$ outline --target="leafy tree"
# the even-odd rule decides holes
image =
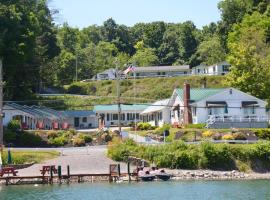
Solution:
[[[178,40],[179,52],[179,60],[177,61],[184,61],[184,63],[189,64],[191,56],[196,52],[198,44],[197,34],[197,30],[195,26],[192,22],[189,21],[184,23],[179,27],[179,36]]]
[[[257,12],[251,15],[245,16],[241,24],[236,24],[233,28],[233,32],[229,33],[228,45],[230,52],[228,57],[228,61],[232,64],[231,72],[227,78],[228,83],[232,86],[239,88],[243,91],[248,92],[260,98],[264,98],[269,97],[270,93],[270,79],[269,81],[270,73],[270,47],[269,42],[270,18]]]
[[[209,38],[209,39],[202,42],[199,46],[197,51],[199,58],[203,63],[207,65],[211,65],[225,60],[226,55],[224,47],[221,44],[220,40],[218,36],[216,36]]]
[[[5,94],[5,99],[14,99],[18,100],[27,97],[27,98],[35,91],[37,91],[40,74],[40,66],[45,66],[48,61],[58,54],[58,48],[56,44],[55,28],[52,22],[52,17],[45,0],[36,0],[22,1],[18,0],[6,1],[2,0],[0,3],[0,55],[3,59],[4,69],[4,80],[6,81]]]
[[[155,51],[151,48],[149,48],[145,47],[144,43],[141,41],[142,42],[138,42],[136,46],[135,44],[136,51],[137,50],[135,54],[134,54],[130,60],[130,63],[132,63],[138,66],[147,66],[156,65],[158,62],[158,58],[155,54]]]

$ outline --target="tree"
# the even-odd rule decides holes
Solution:
[[[245,16],[241,24],[237,24],[233,27],[233,31],[229,35],[228,41],[229,53],[228,60],[232,65],[231,71],[227,79],[228,84],[238,88],[245,92],[248,92],[262,99],[269,98],[270,92],[270,69],[269,71],[270,64],[270,43],[269,37],[270,23],[270,19],[268,16],[260,14],[257,12],[251,15]]]
[[[192,22],[188,21],[179,26],[179,29],[178,34],[179,32],[178,42],[179,50],[178,48],[179,53],[179,57],[178,61],[184,61],[185,64],[189,64],[191,56],[196,52],[198,44],[197,34],[197,30],[195,26]]]
[[[214,36],[204,41],[199,45],[197,52],[199,58],[201,62],[207,65],[211,65],[216,63],[224,61],[226,56],[225,50],[223,46],[221,44],[220,40],[218,36]]]
[[[2,0],[0,4],[0,55],[3,59],[4,65],[4,79],[6,83],[5,91],[5,98],[13,100],[14,99],[18,100],[20,99],[29,98],[38,88],[40,73],[40,66],[46,66],[47,61],[53,59],[58,53],[58,48],[56,44],[56,39],[54,26],[52,22],[52,17],[45,0],[39,0],[19,1],[21,0],[5,1]]]
[[[140,66],[140,67],[144,66],[148,66],[155,65],[158,63],[158,58],[155,54],[154,50],[151,48],[149,48],[145,47],[144,43],[141,41],[142,42],[138,42],[136,46],[135,44],[136,51],[137,50],[135,54],[134,54],[130,60],[130,63],[132,63],[136,65],[136,66]]]

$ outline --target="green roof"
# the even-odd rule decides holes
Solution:
[[[121,111],[132,111],[136,110],[141,111],[147,108],[149,106],[147,105],[139,104],[125,105],[121,104]],[[116,104],[112,105],[98,105],[94,106],[94,110],[93,110],[94,112],[111,111],[118,111],[118,105]]]
[[[204,99],[214,95],[221,92],[225,90],[224,88],[220,89],[201,88],[193,88],[191,89],[190,90],[190,99],[191,101],[195,101],[196,102]],[[183,89],[176,89],[176,92],[178,96],[182,99],[183,99]]]

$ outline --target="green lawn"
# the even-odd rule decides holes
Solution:
[[[15,164],[23,164],[36,163],[40,163],[46,160],[52,159],[57,157],[59,156],[59,152],[55,151],[13,151],[11,150],[12,159],[12,163]],[[4,165],[7,164],[7,150],[4,150],[3,154],[2,159]]]

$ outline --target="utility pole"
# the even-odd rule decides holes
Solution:
[[[120,95],[120,79],[118,66],[118,62],[116,62],[116,70],[115,74],[116,72],[117,86],[117,96],[118,112],[118,120],[119,134],[121,134],[121,110]]]
[[[2,152],[3,148],[3,75],[2,73],[3,69],[3,65],[1,57],[0,60],[0,149]]]
[[[78,80],[78,56],[76,52],[76,72],[75,79],[77,83]]]

